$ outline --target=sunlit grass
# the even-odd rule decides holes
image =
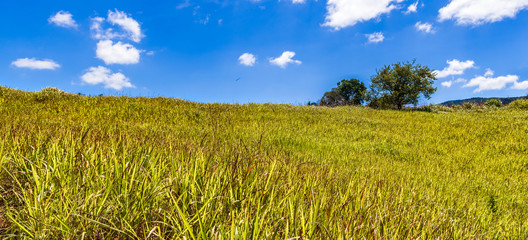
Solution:
[[[49,90],[34,94],[0,87],[0,183],[1,203],[0,234],[4,237],[74,239],[131,239],[287,239],[291,238],[308,239],[428,239],[503,238],[524,239],[528,238],[528,111],[507,109],[441,111],[437,112],[378,110],[356,107],[333,108],[263,104],[230,105],[226,104],[201,104],[166,98],[86,97]]]

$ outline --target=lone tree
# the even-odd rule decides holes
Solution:
[[[431,96],[437,89],[431,86],[436,78],[436,74],[426,66],[417,65],[414,59],[412,62],[397,63],[391,65],[387,65],[380,69],[375,76],[371,78],[371,82],[370,90],[367,95],[370,101],[369,105],[373,107],[382,107],[382,108],[395,106],[399,109],[408,104],[412,104],[417,105],[421,94],[422,95],[429,100]]]
[[[356,79],[352,79],[348,80],[343,80],[337,83],[337,87],[328,92],[326,92],[320,101],[320,105],[327,106],[332,106],[355,105],[359,105],[363,103],[364,99],[364,94],[367,89],[363,83]]]

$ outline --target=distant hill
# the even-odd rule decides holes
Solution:
[[[488,98],[481,98],[479,97],[466,99],[460,100],[453,100],[440,103],[440,105],[450,106],[457,105],[461,105],[465,103],[466,102],[481,104],[485,103],[487,100],[494,99],[500,99],[505,106],[513,101],[520,99],[528,99],[528,96],[523,96],[521,97],[516,97],[500,98],[496,97]]]

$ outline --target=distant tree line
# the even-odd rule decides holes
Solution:
[[[405,106],[410,104],[417,105],[421,96],[429,100],[436,90],[432,85],[436,79],[435,73],[429,67],[420,65],[414,61],[400,62],[385,66],[377,71],[375,75],[371,79],[371,84],[368,90],[364,83],[356,79],[343,80],[337,83],[337,87],[325,93],[318,103],[308,103],[310,105],[331,106],[360,105],[366,102],[369,107],[376,108],[394,108],[401,109]]]

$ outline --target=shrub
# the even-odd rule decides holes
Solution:
[[[430,112],[434,112],[435,105],[433,104],[428,104],[430,105],[425,105],[417,108],[415,109],[419,111]]]
[[[416,110],[428,112],[438,113],[439,112],[452,112],[454,109],[450,107],[438,104],[430,104],[428,105],[427,105],[416,108]]]
[[[452,112],[453,110],[452,108],[447,106],[441,105],[433,105],[433,111],[438,112]]]
[[[528,110],[528,99],[520,99],[512,102],[507,106],[510,108],[515,109],[519,109]]]
[[[452,110],[451,108],[446,106],[433,104],[429,104],[429,105],[422,106],[416,109],[420,111],[431,112],[437,113],[438,112],[451,112]]]
[[[391,106],[388,102],[383,100],[380,98],[374,98],[376,99],[371,99],[367,106],[374,109],[386,109],[391,108]]]
[[[472,109],[476,107],[474,103],[468,102],[464,102],[462,106],[464,110],[465,109],[468,110]]]
[[[67,93],[57,88],[49,87],[47,87],[38,92],[35,93],[35,95],[33,95],[33,99],[38,102],[42,102],[59,99],[66,95]]]
[[[489,99],[491,100],[487,100],[484,104],[485,106],[490,107],[502,107],[502,105],[503,105],[501,100],[497,99]]]

